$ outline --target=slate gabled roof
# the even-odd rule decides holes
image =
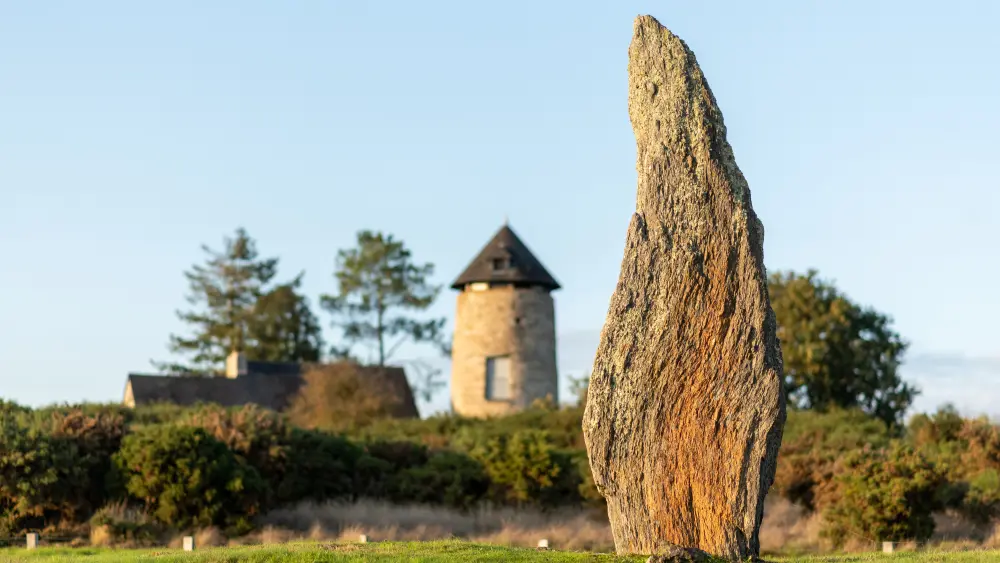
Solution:
[[[486,245],[450,287],[461,290],[467,284],[479,282],[524,284],[541,286],[551,291],[561,288],[559,284],[509,226],[505,224]]]
[[[212,403],[227,407],[254,404],[276,411],[283,411],[302,384],[302,377],[291,377],[248,374],[233,379],[219,376],[155,375],[128,374],[126,387],[131,389],[131,394],[136,406],[158,403],[169,403],[184,406],[189,406],[201,403]]]
[[[250,374],[273,375],[277,376],[288,375],[301,375],[301,365],[294,362],[281,362],[265,361],[247,360],[247,372]]]
[[[283,411],[290,403],[304,382],[303,373],[312,366],[307,364],[248,361],[248,374],[233,378],[217,376],[158,375],[128,374],[126,385],[126,397],[130,393],[135,406],[159,403],[169,403],[186,406],[202,403],[212,403],[227,407],[254,404],[276,411]],[[386,385],[385,391],[396,396],[398,400],[391,415],[400,418],[419,418],[414,396],[403,369],[399,367],[364,366],[347,362],[322,365],[327,368],[358,370],[363,378],[381,378]]]

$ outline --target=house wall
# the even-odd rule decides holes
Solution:
[[[535,400],[549,396],[558,403],[558,379],[556,361],[554,302],[549,292],[542,288],[515,288],[511,286],[479,286],[474,288],[470,286],[458,295],[455,330],[452,347],[451,399],[454,411],[462,416],[482,417],[508,414],[522,410]],[[486,398],[486,361],[487,357],[509,355],[512,396],[511,401],[491,401]]]
[[[135,408],[135,401],[131,382],[127,382],[124,394],[123,401],[124,406],[128,408]]]

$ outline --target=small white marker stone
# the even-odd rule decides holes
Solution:
[[[191,536],[185,536],[183,539],[183,551],[194,551],[195,547],[194,538]]]
[[[893,553],[894,551],[894,546],[893,542],[882,542],[882,549],[883,553]]]
[[[26,536],[26,545],[27,549],[31,550],[36,549],[38,545],[39,535],[36,533],[28,533]]]
[[[540,539],[538,543],[538,548],[541,549],[548,549],[549,547],[549,543],[548,539]]]
[[[359,536],[359,542],[362,543],[367,543],[368,541],[368,536],[363,534]]]

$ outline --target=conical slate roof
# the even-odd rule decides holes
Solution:
[[[505,224],[486,245],[451,286],[454,289],[461,289],[467,284],[481,282],[526,284],[541,286],[551,291],[561,288],[558,283],[509,226]]]

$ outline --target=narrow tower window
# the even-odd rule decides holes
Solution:
[[[502,401],[506,401],[512,399],[510,369],[510,360],[509,356],[499,356],[486,358],[486,384],[485,395],[487,400]]]

